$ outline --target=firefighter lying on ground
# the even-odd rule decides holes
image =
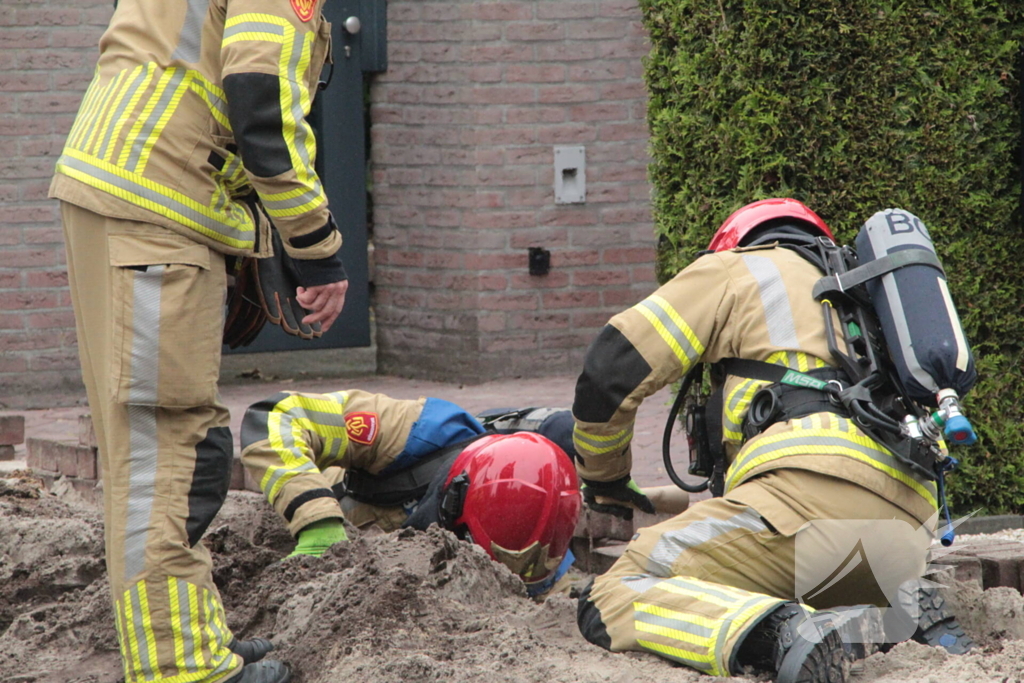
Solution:
[[[589,641],[611,651],[648,651],[712,675],[727,676],[749,669],[772,672],[780,682],[829,683],[845,680],[849,657],[848,638],[837,630],[843,619],[811,610],[862,604],[886,606],[886,600],[868,562],[862,562],[831,589],[800,605],[796,588],[798,530],[810,523],[847,520],[902,521],[929,540],[937,515],[937,485],[907,467],[861,430],[848,415],[818,392],[792,414],[744,435],[744,421],[752,396],[770,382],[723,372],[722,436],[728,461],[724,496],[700,501],[673,519],[638,531],[617,563],[583,590],[577,611],[580,630]],[[757,202],[738,210],[718,229],[707,252],[644,301],[612,318],[590,346],[576,390],[574,439],[585,498],[601,495],[647,510],[650,505],[631,479],[631,438],[636,411],[643,399],[683,376],[695,363],[747,359],[781,365],[827,381],[841,378],[829,347],[822,306],[812,298],[812,288],[824,273],[787,245],[809,244],[818,236],[833,237],[825,222],[803,204],[789,199]],[[901,579],[916,579],[924,570],[927,541],[914,549],[892,548]],[[936,624],[923,639],[956,652],[970,645],[953,619]],[[975,379],[966,343],[961,350],[968,389]]]

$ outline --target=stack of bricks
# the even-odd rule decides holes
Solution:
[[[39,407],[40,396],[78,396],[84,393],[78,369],[75,327],[67,281],[63,242],[57,203],[47,198],[48,186],[65,139],[91,77],[98,52],[98,41],[113,11],[113,0],[3,0],[0,4],[0,210],[4,219],[0,236],[0,382],[2,407],[10,409]]]
[[[579,372],[587,345],[611,315],[647,296],[655,287],[655,239],[649,206],[646,99],[641,60],[649,50],[637,0],[513,0],[500,2],[392,0],[388,3],[389,69],[374,79],[371,90],[371,155],[374,185],[375,302],[380,371],[405,376],[475,382],[502,376],[540,376],[554,372]],[[586,155],[586,203],[555,204],[554,147],[582,144]],[[528,248],[539,247],[550,251],[550,273],[529,275]]]
[[[49,483],[59,477],[64,477],[77,492],[90,502],[99,502],[99,492],[98,485],[100,477],[96,439],[89,415],[79,417],[79,437],[77,441],[61,441],[42,438],[28,437],[27,442],[27,466]]]
[[[25,424],[24,416],[18,415],[8,415],[4,416],[0,416],[0,461],[9,461],[15,459],[15,446],[24,442]]]

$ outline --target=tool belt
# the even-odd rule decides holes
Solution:
[[[804,417],[817,413],[826,412],[850,418],[850,413],[836,397],[841,389],[849,386],[849,378],[843,370],[832,367],[818,368],[798,373],[792,373],[790,368],[763,362],[732,358],[721,361],[726,374],[752,379],[771,381],[770,385],[761,388],[752,398],[742,426],[744,438],[749,439],[765,431],[774,424]],[[824,391],[820,388],[808,386],[797,386],[782,380],[787,374],[795,374],[801,377],[808,377],[829,385],[830,391]]]

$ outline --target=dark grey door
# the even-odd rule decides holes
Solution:
[[[231,351],[225,347],[225,353],[240,353],[370,346],[367,213],[367,165],[364,74],[386,70],[386,0],[330,0],[324,4],[324,14],[332,24],[332,44],[333,64],[325,67],[322,78],[329,85],[316,95],[309,120],[315,132],[317,143],[316,169],[324,185],[331,209],[343,236],[342,257],[350,280],[345,307],[331,329],[321,338],[309,341],[285,334],[278,326],[268,323],[251,345]]]

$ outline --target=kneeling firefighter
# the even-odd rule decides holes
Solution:
[[[892,642],[893,624],[906,626],[902,611],[878,609],[911,603],[931,606],[923,615],[917,608],[904,635],[962,653],[971,643],[921,580],[940,505],[942,474],[952,465],[941,436],[968,443],[975,438],[957,403],[976,381],[973,362],[924,225],[901,209],[879,212],[866,223],[855,251],[834,246],[831,230],[819,216],[795,199],[770,199],[747,205],[730,216],[716,232],[707,251],[647,299],[612,318],[590,346],[576,387],[574,440],[585,500],[599,495],[634,507],[648,506],[631,477],[631,439],[636,409],[646,397],[684,376],[700,387],[699,364],[710,364],[711,399],[690,418],[689,437],[712,452],[691,465],[691,473],[707,475],[715,497],[701,501],[673,519],[639,530],[615,565],[584,590],[577,609],[580,630],[589,641],[612,651],[648,651],[712,675],[730,675],[748,669],[772,672],[780,683],[845,681],[850,659],[882,641]],[[841,612],[817,611],[852,605],[862,606]],[[931,416],[921,406],[938,407]]]

